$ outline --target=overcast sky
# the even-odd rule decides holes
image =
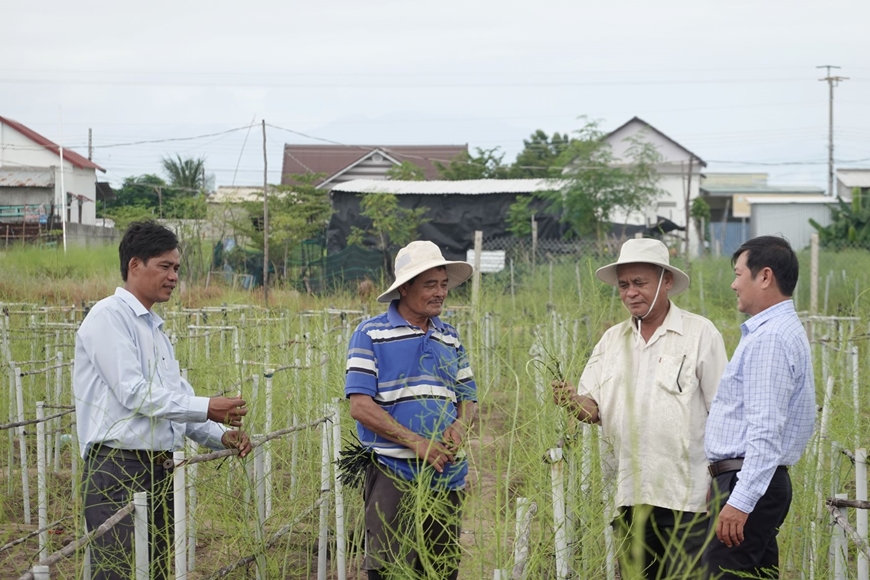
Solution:
[[[8,0],[3,3],[0,72],[0,112],[86,155],[87,128],[94,129],[94,160],[108,170],[107,179],[117,184],[129,175],[158,172],[162,155],[204,156],[219,185],[263,184],[262,119],[274,127],[266,128],[270,182],[279,182],[283,143],[318,143],[317,138],[348,144],[464,144],[485,148],[500,147],[511,162],[534,129],[563,132],[578,129],[581,115],[600,120],[603,129],[612,130],[636,114],[707,161],[707,171],[767,171],[774,183],[827,185],[828,90],[816,65],[840,65],[835,73],[850,78],[835,90],[835,155],[839,166],[870,166],[870,0],[587,1],[342,1],[324,2],[272,1],[77,2]],[[189,140],[119,146],[123,143],[173,139],[219,133],[255,124],[254,128]]]

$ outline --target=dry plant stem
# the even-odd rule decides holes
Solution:
[[[135,505],[131,502],[119,510],[96,529],[72,542],[63,548],[37,563],[36,565],[52,566],[61,560],[68,557],[80,548],[109,531],[110,529],[124,518],[132,513]],[[18,578],[21,580],[34,580],[34,576],[31,569]]]
[[[252,449],[257,447],[275,438],[291,433],[314,427],[330,419],[333,415],[327,415],[308,423],[292,427],[281,429],[268,434],[251,443]],[[208,453],[194,456],[179,463],[178,465],[189,465],[197,463],[215,460],[220,458],[239,454],[239,449],[225,449]],[[165,467],[170,468],[174,466],[172,460],[167,460],[164,464]]]
[[[274,533],[265,544],[267,549],[273,547],[276,542],[287,533],[304,518],[311,514],[315,510],[327,499],[329,493],[325,493],[311,506],[298,516],[291,522],[287,524]],[[214,580],[225,577],[238,568],[251,564],[256,558],[259,552],[241,558],[234,563],[216,571],[211,575],[204,580]]]
[[[43,419],[36,419],[4,424],[0,424],[0,431],[7,430],[9,429],[38,423],[61,417],[75,412],[74,408],[66,411],[54,415],[48,416]]]
[[[842,507],[848,507],[860,509],[870,509],[870,501],[864,500],[858,500],[834,498],[829,498],[825,501],[827,505],[839,508]]]
[[[827,508],[834,518],[837,524],[842,527],[858,549],[862,551],[866,558],[870,559],[870,547],[842,515],[838,508],[828,503]]]
[[[52,529],[65,520],[72,519],[72,514],[48,525],[44,528],[33,531],[22,537],[12,541],[0,547],[0,553],[14,546],[25,542],[29,539],[36,536],[42,532]]]

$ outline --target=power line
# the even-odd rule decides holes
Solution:
[[[138,145],[170,142],[185,141],[220,136],[239,131],[249,129],[250,125],[239,127],[220,132],[187,137],[166,138],[155,140],[145,140],[132,142],[108,144],[104,145],[95,145],[94,148],[107,148],[131,146]]]

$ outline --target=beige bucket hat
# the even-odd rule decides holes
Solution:
[[[600,268],[595,273],[596,277],[605,283],[614,286],[618,285],[617,269],[618,265],[633,263],[645,263],[662,267],[671,272],[674,278],[673,286],[669,292],[669,296],[675,296],[688,288],[690,281],[689,276],[679,269],[670,265],[668,249],[660,240],[644,238],[642,239],[630,239],[623,244],[617,261],[613,263]]]
[[[473,267],[468,262],[445,260],[437,245],[429,241],[415,241],[400,249],[396,257],[394,269],[396,275],[396,279],[389,289],[377,298],[378,302],[387,303],[400,297],[398,288],[418,275],[432,268],[443,266],[446,267],[448,278],[447,289],[452,289],[463,283],[470,278],[473,272]]]

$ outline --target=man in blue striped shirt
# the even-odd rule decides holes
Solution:
[[[705,450],[713,478],[711,492],[711,511],[718,516],[710,520],[715,534],[703,557],[710,578],[778,578],[779,557],[776,536],[790,508],[792,489],[788,468],[799,460],[813,432],[816,409],[813,369],[808,339],[790,298],[798,280],[798,259],[787,241],[779,237],[763,236],[747,241],[732,255],[735,277],[731,287],[736,292],[738,310],[751,316],[741,327],[741,340],[722,377],[707,420]]]
[[[396,281],[378,300],[391,303],[387,312],[359,324],[349,343],[345,390],[362,444],[373,452],[376,460],[366,470],[364,494],[366,533],[366,556],[364,566],[370,580],[388,577],[454,579],[458,576],[460,523],[467,465],[459,451],[475,418],[476,388],[464,349],[454,328],[439,319],[448,290],[468,280],[473,270],[468,263],[447,261],[433,242],[415,241],[400,250],[395,261]]]

